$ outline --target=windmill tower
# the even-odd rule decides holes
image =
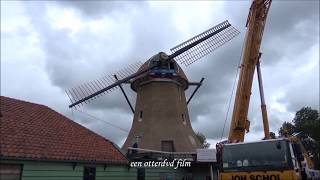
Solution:
[[[189,118],[187,105],[184,91],[188,88],[189,83],[187,78],[183,71],[175,61],[165,62],[160,66],[134,79],[131,84],[131,88],[137,93],[137,98],[132,128],[123,146],[123,150],[131,147],[136,137],[139,137],[139,147],[155,150],[184,152],[193,151],[201,146],[191,126]],[[165,61],[168,57],[165,53],[161,52],[144,63],[138,71],[141,71],[160,61]]]
[[[168,55],[163,52],[158,53],[141,65],[130,66],[117,74],[121,79],[119,80],[115,74],[115,80],[108,76],[66,91],[71,101],[71,105],[68,107],[73,107],[91,100],[96,97],[117,87],[120,87],[126,98],[134,114],[132,126],[128,136],[123,146],[123,151],[137,142],[139,148],[161,151],[190,152],[194,152],[198,148],[202,147],[192,128],[189,116],[187,105],[191,98],[186,102],[185,90],[191,85],[196,85],[197,87],[192,96],[200,86],[203,80],[198,83],[191,83],[177,62],[185,65],[189,65],[206,55],[230,40],[240,32],[231,26],[228,21],[224,21],[216,26],[171,49],[172,54]],[[131,87],[137,94],[135,109],[133,109],[128,99],[121,86],[124,83],[130,83]]]

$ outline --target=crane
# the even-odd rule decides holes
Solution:
[[[298,180],[313,179],[320,179],[320,171],[315,169],[299,138],[295,137],[287,137],[275,139],[271,139],[269,131],[269,127],[263,89],[261,72],[260,67],[260,47],[268,13],[272,0],[253,0],[249,13],[246,26],[248,28],[244,45],[242,61],[239,79],[236,93],[234,106],[228,141],[224,143],[217,143],[217,158],[220,165],[220,179],[225,180],[241,180],[250,179],[254,180],[263,179],[273,180],[288,179]],[[264,140],[255,142],[243,142],[246,131],[249,132],[250,121],[247,119],[252,85],[255,69],[257,70],[261,104],[261,109],[265,136]]]
[[[265,133],[265,138],[268,139],[270,138],[269,130],[266,107],[264,100],[260,67],[259,59],[261,55],[260,50],[261,43],[268,13],[272,0],[254,0],[250,8],[249,14],[246,22],[247,31],[243,55],[242,60],[241,68],[235,99],[231,124],[229,134],[228,140],[231,142],[240,142],[244,141],[245,131],[249,132],[250,121],[247,119],[252,85],[254,73],[257,67],[261,101],[261,106],[263,117],[263,121]]]

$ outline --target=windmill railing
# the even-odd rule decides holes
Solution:
[[[165,159],[169,160],[178,159],[185,159],[189,161],[196,161],[196,152],[172,152],[162,151],[147,149],[138,148],[128,147],[128,150],[127,157],[132,160],[136,159],[143,160],[156,160],[160,161]]]

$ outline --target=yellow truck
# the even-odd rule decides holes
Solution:
[[[221,180],[291,180],[320,179],[319,171],[314,169],[312,162],[303,147],[299,138],[295,137],[289,137],[277,139],[271,139],[269,128],[268,118],[264,96],[260,66],[260,61],[261,53],[259,52],[265,25],[268,13],[272,0],[253,0],[246,23],[247,31],[243,52],[238,83],[229,133],[228,141],[224,143],[217,143],[217,159],[220,165],[220,171],[219,176]],[[258,80],[260,93],[261,106],[264,134],[264,140],[253,142],[244,142],[245,133],[249,131],[250,123],[248,119],[248,111],[253,80],[255,69],[257,69]]]
[[[221,180],[285,180],[316,179],[320,179],[320,171],[311,169],[309,161],[304,155],[305,153],[301,143],[293,141],[289,138],[282,138],[278,139],[262,140],[261,141],[242,143],[236,143],[226,144],[222,146],[220,160],[221,168],[219,175]]]

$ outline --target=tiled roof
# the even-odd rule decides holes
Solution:
[[[7,158],[61,161],[76,161],[93,162],[111,164],[127,164],[128,162],[121,152],[117,149],[113,143],[82,126],[46,106],[38,104],[23,101],[6,97],[0,96],[0,110],[1,114],[0,127],[0,158],[3,159]]]

